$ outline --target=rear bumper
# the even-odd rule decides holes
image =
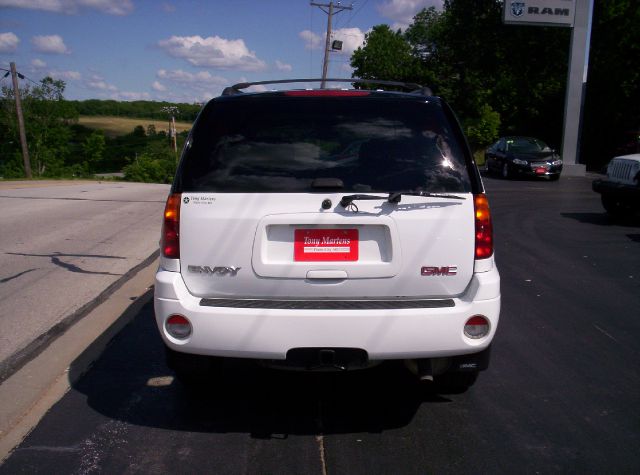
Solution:
[[[511,164],[511,171],[518,175],[532,177],[553,177],[560,176],[562,169],[562,165],[558,166],[554,166],[552,165],[547,167],[544,172],[538,172],[529,165],[521,165]]]
[[[601,179],[597,179],[592,182],[592,189],[596,192],[626,199],[636,200],[640,201],[640,186],[619,183]]]
[[[500,307],[500,278],[495,266],[491,271],[475,274],[465,293],[453,300],[454,306],[427,308],[375,309],[320,309],[242,308],[201,305],[201,299],[189,293],[179,273],[160,270],[156,274],[154,303],[156,320],[161,336],[168,347],[179,352],[230,357],[281,360],[285,359],[288,351],[295,348],[358,348],[366,351],[370,360],[410,359],[444,357],[477,353],[488,347],[494,336],[498,324]],[[164,326],[165,321],[171,314],[181,314],[190,320],[193,328],[191,336],[185,340],[177,340],[167,333]],[[470,316],[482,314],[490,321],[490,334],[480,339],[470,339],[463,334],[463,327]]]

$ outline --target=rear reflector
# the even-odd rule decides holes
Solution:
[[[190,336],[192,331],[191,325],[188,319],[181,315],[175,314],[168,317],[165,323],[165,327],[168,333],[173,337],[177,339],[184,339]]]
[[[493,234],[491,217],[488,200],[485,194],[478,194],[474,196],[475,222],[475,259],[483,259],[491,257],[493,253]]]
[[[367,96],[370,94],[368,91],[352,90],[335,90],[327,89],[329,90],[322,89],[324,90],[310,90],[292,91],[288,91],[284,93],[286,96],[299,97],[328,97],[363,96]]]
[[[468,337],[473,339],[477,339],[481,338],[485,336],[489,333],[490,326],[488,320],[484,316],[476,315],[468,319],[464,327],[464,334]]]
[[[179,241],[179,222],[180,212],[181,194],[177,193],[169,196],[165,208],[161,239],[161,251],[164,257],[175,259],[180,258]]]

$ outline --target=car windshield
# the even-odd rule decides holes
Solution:
[[[342,191],[366,192],[417,191],[442,192],[468,192],[471,186],[460,133],[453,129],[440,105],[423,101],[382,98],[271,97],[216,101],[203,110],[185,149],[177,182],[182,191],[249,192],[287,192],[318,191],[317,183],[331,183]]]
[[[507,147],[507,151],[522,153],[526,153],[547,152],[551,150],[545,143],[539,140],[534,138],[522,137],[508,138],[506,142]]]

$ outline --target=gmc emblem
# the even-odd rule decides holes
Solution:
[[[453,276],[457,275],[457,266],[444,266],[440,267],[434,266],[425,266],[421,268],[421,276]]]

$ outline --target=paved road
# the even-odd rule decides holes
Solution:
[[[0,335],[0,378],[6,376],[18,363],[17,356],[28,356],[38,345],[34,341],[75,314],[131,269],[147,259],[157,248],[163,206],[168,192],[168,186],[151,184],[80,182],[0,182],[0,208],[2,212],[2,224],[0,228],[0,317],[2,324]]]
[[[297,473],[361,474],[382,473],[640,473],[640,359],[636,338],[640,331],[640,223],[611,224],[604,214],[587,178],[563,178],[559,183],[486,179],[495,219],[497,256],[502,275],[503,309],[491,366],[467,394],[434,394],[419,387],[411,377],[391,366],[350,374],[294,374],[242,367],[195,394],[174,381],[162,360],[162,346],[152,320],[152,307],[148,304],[111,345],[92,369],[49,413],[1,468],[0,473],[75,473]]]

